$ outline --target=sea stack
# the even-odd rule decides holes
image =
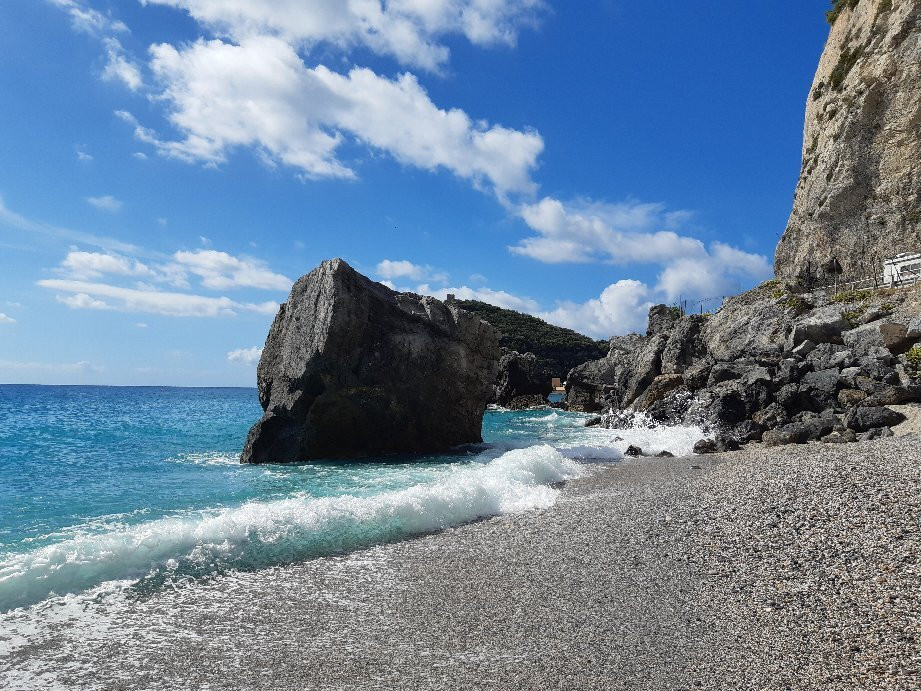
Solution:
[[[358,273],[341,259],[328,260],[296,282],[286,303],[282,304],[272,325],[258,366],[257,385],[263,416],[250,430],[241,459],[243,463],[292,462],[324,458],[348,459],[390,454],[439,452],[461,444],[481,442],[482,417],[497,374],[499,353],[497,332],[490,325],[453,304],[410,293],[399,293]]]
[[[793,210],[775,254],[775,271],[778,277],[793,279],[832,273],[844,279],[869,277],[880,272],[884,261],[901,253],[921,252],[921,94],[921,3],[910,0],[838,0],[828,18],[833,24],[807,100],[801,175],[796,190]]]

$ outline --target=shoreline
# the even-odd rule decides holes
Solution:
[[[135,599],[127,609],[99,603],[93,619],[74,629],[63,624],[31,651],[33,671],[52,671],[60,685],[83,688],[342,688],[855,689],[909,689],[921,682],[921,437],[913,435],[859,444],[757,448],[710,456],[626,459],[566,484],[553,508],[502,516],[371,549],[257,572],[236,574]]]

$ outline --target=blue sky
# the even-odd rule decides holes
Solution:
[[[391,286],[441,296],[450,292],[520,309],[600,338],[643,328],[649,304],[734,294],[769,277],[773,249],[786,223],[799,170],[806,95],[828,30],[823,0],[780,0],[763,7],[731,0],[696,3],[629,3],[618,0],[276,0],[3,0],[0,14],[0,382],[204,385],[253,385],[259,347],[292,281],[326,258],[342,256],[360,271]]]

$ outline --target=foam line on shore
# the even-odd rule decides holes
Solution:
[[[242,506],[156,520],[100,534],[79,536],[14,557],[0,563],[0,612],[34,604],[53,594],[77,593],[110,581],[207,575],[224,570],[257,568],[321,555],[341,552],[437,530],[484,517],[551,506],[559,492],[548,485],[579,476],[580,466],[550,446],[541,445],[508,451],[490,461],[459,465],[434,481],[367,497],[344,496],[320,498],[302,496],[273,501],[247,503]]]

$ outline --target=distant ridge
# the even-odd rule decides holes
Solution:
[[[608,354],[609,346],[607,341],[594,340],[573,330],[551,325],[536,317],[474,300],[459,300],[456,304],[463,309],[473,313],[500,331],[499,347],[523,353],[530,352],[537,356],[540,375],[548,380],[555,376],[564,380],[571,369],[588,361],[603,357]]]

